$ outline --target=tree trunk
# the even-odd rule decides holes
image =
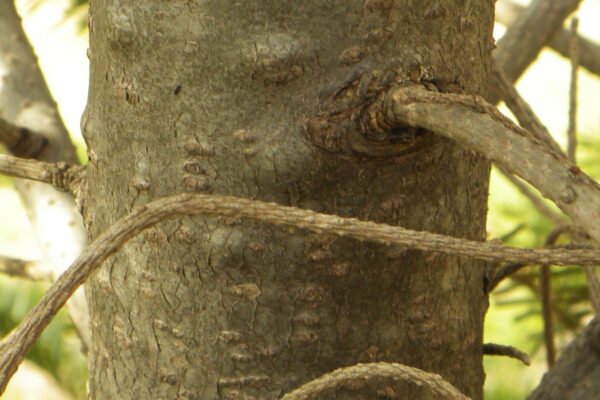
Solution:
[[[342,101],[351,88],[362,94],[385,76],[395,81],[398,72],[487,96],[486,76],[490,70],[494,2],[477,0],[402,0],[294,1],[268,0],[183,2],[106,0],[92,3],[90,14],[91,81],[88,105],[82,123],[90,158],[84,216],[92,239],[125,214],[151,200],[182,191],[228,194],[479,240],[484,240],[489,163],[449,142],[426,133],[398,134],[402,155],[391,157],[369,150],[374,143],[350,143],[350,151],[339,152],[338,142],[315,142],[304,132],[307,119]],[[474,399],[482,399],[482,323],[487,303],[481,262],[340,239],[227,218],[180,218],[148,230],[112,257],[88,285],[93,341],[90,353],[90,389],[92,399],[273,399],[303,383],[338,367],[369,361],[394,361],[436,372]],[[356,385],[338,392],[338,398],[371,398],[375,389],[385,398],[429,398],[426,391],[409,385],[372,388]]]

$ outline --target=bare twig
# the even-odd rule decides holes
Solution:
[[[594,74],[600,75],[600,46],[592,41],[585,38],[579,35],[577,38],[578,46],[581,50],[580,55],[581,66]],[[499,0],[496,5],[496,20],[502,24],[509,27],[526,8],[510,0]],[[568,29],[560,29],[552,38],[548,44],[554,50],[563,56],[569,59],[570,53],[569,44],[571,35]]]
[[[490,280],[489,287],[490,292],[496,288],[500,282],[518,271],[529,264],[521,263],[509,263],[505,265],[498,268]],[[572,231],[572,227],[568,225],[562,225],[553,229],[548,235],[545,241],[545,246],[553,246],[561,235],[566,232]]]
[[[316,232],[323,232],[391,245],[401,245],[421,250],[439,252],[491,260],[503,260],[510,256],[526,262],[539,263],[573,263],[574,258],[580,264],[599,261],[600,253],[594,250],[562,250],[558,251],[545,249],[529,250],[504,247],[495,243],[474,242],[431,233],[411,231],[403,228],[318,213],[312,211],[232,197],[196,194],[183,194],[155,201],[144,206],[118,221],[85,250],[73,265],[53,284],[37,306],[31,311],[11,336],[4,340],[0,346],[0,393],[24,356],[56,313],[70,296],[106,258],[117,251],[128,240],[150,226],[176,215],[187,215],[204,214],[246,218],[281,225],[306,229]]]
[[[34,261],[27,261],[6,257],[0,256],[0,273],[15,277],[23,278],[36,281],[51,281],[51,278],[45,270],[39,268],[39,264]]]
[[[542,313],[544,326],[544,340],[545,344],[548,369],[550,369],[555,365],[556,353],[554,342],[554,324],[552,312],[551,297],[551,285],[550,266],[540,266],[540,293],[542,309]]]
[[[470,398],[463,394],[439,375],[423,371],[413,367],[395,363],[371,363],[369,364],[359,364],[345,368],[341,368],[320,377],[283,396],[281,400],[306,400],[314,398],[321,398],[326,393],[334,390],[341,386],[361,381],[362,382],[380,378],[390,379],[394,381],[406,381],[415,383],[417,385],[426,387],[442,398],[447,399],[466,400]]]
[[[498,166],[498,170],[504,175],[506,179],[510,181],[522,194],[526,196],[539,212],[546,217],[555,224],[559,225],[564,223],[564,219],[544,202],[531,188],[518,178],[504,170],[502,167]]]
[[[83,176],[84,170],[82,166],[70,166],[65,163],[50,163],[4,155],[0,155],[0,174],[9,176],[38,181],[51,184],[59,190],[76,193],[80,182]]]
[[[525,267],[529,264],[521,263],[508,263],[497,268],[490,280],[489,287],[489,292],[493,291],[503,280],[514,274],[519,271]]]
[[[16,156],[26,158],[35,158],[44,149],[48,142],[44,136],[35,133],[24,127],[18,127],[8,122],[2,118],[0,118],[0,143],[4,144],[9,151]]]
[[[570,161],[574,164],[576,164],[577,131],[577,103],[578,87],[577,82],[579,63],[579,52],[577,39],[578,23],[578,18],[573,18],[571,22],[571,34],[570,47],[571,69],[570,91],[569,102],[569,116],[568,139],[568,149],[567,153]]]
[[[495,58],[501,70],[503,70],[512,81],[516,80],[533,60],[537,57],[540,51],[562,27],[563,22],[567,16],[577,9],[582,0],[534,0],[508,29],[504,36],[499,40]]]
[[[491,355],[504,356],[516,359],[520,361],[525,365],[529,366],[531,362],[529,356],[525,353],[514,347],[492,343],[487,343],[483,345],[483,355]]]

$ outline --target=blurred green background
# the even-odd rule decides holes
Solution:
[[[485,327],[485,341],[515,346],[532,356],[532,365],[527,367],[515,360],[502,357],[485,357],[486,399],[495,400],[523,399],[537,384],[547,368],[546,364],[539,290],[539,267],[531,266],[523,269],[512,278],[505,281],[493,292]],[[80,155],[85,158],[85,147],[79,131],[79,119],[85,105],[87,93],[87,33],[85,25],[87,2],[80,0],[18,0],[17,4],[24,21],[24,25],[40,59],[40,63],[67,126],[72,134]],[[44,386],[47,382],[63,390],[52,399],[85,399],[87,375],[85,357],[81,352],[81,345],[67,313],[63,310],[43,334],[28,357],[33,368],[21,368],[18,374],[37,374],[43,378],[39,395],[32,392],[33,375],[22,377],[26,391],[22,393],[19,382],[12,382],[2,399],[51,399]],[[488,223],[489,238],[502,238],[507,245],[522,247],[541,247],[554,226],[532,206],[528,199],[494,169],[491,182]],[[545,50],[520,81],[518,88],[561,144],[565,142],[568,108],[569,63],[550,51]],[[592,316],[583,272],[577,267],[552,267],[552,310],[555,323],[557,348],[559,353]],[[580,74],[580,102],[578,162],[581,168],[596,179],[600,178],[600,114],[593,109],[600,99],[600,80],[582,70]],[[17,195],[13,191],[10,179],[0,177],[0,254],[34,260],[37,252],[30,227]],[[35,283],[0,275],[0,333],[3,337],[21,321],[47,288],[46,284]],[[580,12],[580,32],[592,38],[600,38],[600,31],[593,16],[600,12],[600,0],[587,0]],[[497,38],[502,35],[504,28],[498,24],[495,34]]]

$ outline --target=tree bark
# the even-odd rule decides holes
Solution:
[[[555,368],[545,374],[540,384],[528,398],[530,400],[554,400],[565,399],[578,400],[595,399],[600,397],[600,321],[595,317],[579,336],[571,342],[562,354]]]
[[[489,162],[443,139],[420,133],[393,145],[407,147],[403,154],[394,158],[362,152],[358,145],[350,155],[327,150],[304,134],[305,121],[344,99],[347,88],[370,88],[372,76],[392,76],[399,71],[487,96],[491,66],[493,0],[351,0],[343,2],[262,0],[205,2],[123,2],[110,0],[92,3],[90,15],[90,94],[82,125],[90,157],[83,218],[93,239],[120,217],[153,199],[183,191],[234,195],[479,240],[484,240]],[[482,323],[487,304],[482,267],[472,268],[476,261],[412,251],[392,251],[383,246],[223,218],[179,218],[148,230],[146,234],[130,242],[91,279],[87,293],[91,311],[90,392],[92,398],[275,399],[306,381],[339,367],[369,361],[395,361],[439,374],[473,399],[482,399]],[[409,385],[341,388],[336,398],[371,398],[374,392],[389,398],[430,398],[426,391]]]

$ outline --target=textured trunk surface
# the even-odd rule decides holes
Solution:
[[[132,209],[158,197],[185,191],[229,194],[480,240],[484,239],[489,164],[443,139],[429,139],[396,158],[339,155],[317,148],[303,132],[306,119],[319,113],[321,97],[355,71],[378,67],[395,57],[409,70],[423,71],[434,80],[459,83],[469,91],[485,94],[492,45],[493,1],[469,0],[326,0],[162,1],[126,2],[109,0],[92,2],[90,25],[91,86],[88,105],[82,124],[91,159],[84,217],[93,238]],[[179,218],[146,231],[111,258],[89,284],[93,344],[90,354],[90,386],[92,399],[272,399],[322,373],[359,362],[394,361],[436,372],[476,399],[482,398],[482,321],[486,306],[482,265],[474,261],[399,249],[223,218]],[[389,387],[378,395],[389,398],[428,398],[426,391],[408,385]],[[374,398],[370,388],[357,385],[339,392],[336,398]]]

